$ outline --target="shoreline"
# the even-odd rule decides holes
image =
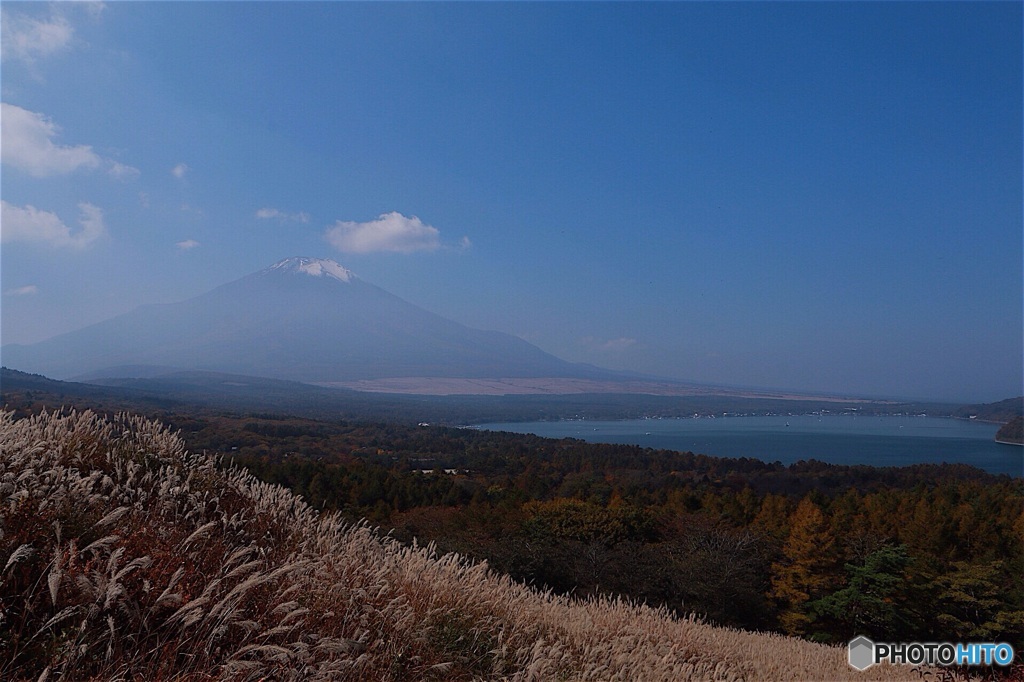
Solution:
[[[610,443],[694,453],[723,458],[746,458],[769,463],[778,461],[787,466],[803,461],[815,460],[841,466],[903,467],[919,464],[965,464],[995,475],[1006,474],[1018,479],[1024,477],[1020,450],[1007,450],[994,439],[997,425],[952,418],[885,415],[857,416],[845,414],[807,415],[776,414],[720,417],[616,420],[582,419],[524,422],[488,422],[476,424],[470,428],[532,434],[544,438],[574,438],[589,442]]]

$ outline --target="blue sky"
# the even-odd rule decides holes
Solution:
[[[182,300],[292,255],[332,257],[364,278],[416,304],[471,326],[511,332],[569,360],[706,383],[863,395],[982,401],[1022,393],[1022,13],[1020,3],[2,3],[2,340],[33,342],[149,303]]]

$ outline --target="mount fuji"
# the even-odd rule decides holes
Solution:
[[[59,378],[142,377],[178,371],[207,371],[318,383],[335,383],[422,378],[496,379],[553,378],[614,381],[624,378],[619,373],[564,361],[517,337],[500,332],[475,330],[427,311],[365,281],[333,260],[293,257],[180,303],[144,305],[126,314],[34,344],[3,346],[1,359],[6,367]]]

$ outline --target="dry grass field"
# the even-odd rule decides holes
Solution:
[[[620,600],[576,600],[538,591],[454,555],[437,556],[431,547],[407,547],[365,525],[349,525],[333,515],[318,513],[285,489],[261,483],[245,471],[218,467],[214,458],[185,451],[180,439],[159,424],[124,414],[108,421],[87,412],[19,419],[0,412],[0,600],[0,679],[193,680],[427,680],[431,679],[594,680],[921,680],[921,675],[907,667],[877,666],[861,674],[846,665],[846,650],[791,638],[725,629]]]

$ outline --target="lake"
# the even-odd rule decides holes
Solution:
[[[801,415],[797,416],[731,416],[712,418],[648,419],[612,421],[570,420],[561,421],[481,424],[473,428],[534,434],[552,438],[572,437],[591,442],[628,444],[724,457],[745,457],[786,464],[811,459],[842,465],[901,466],[920,463],[966,463],[993,473],[1024,477],[1024,447],[994,442],[998,425],[965,420],[909,416],[825,415]]]

